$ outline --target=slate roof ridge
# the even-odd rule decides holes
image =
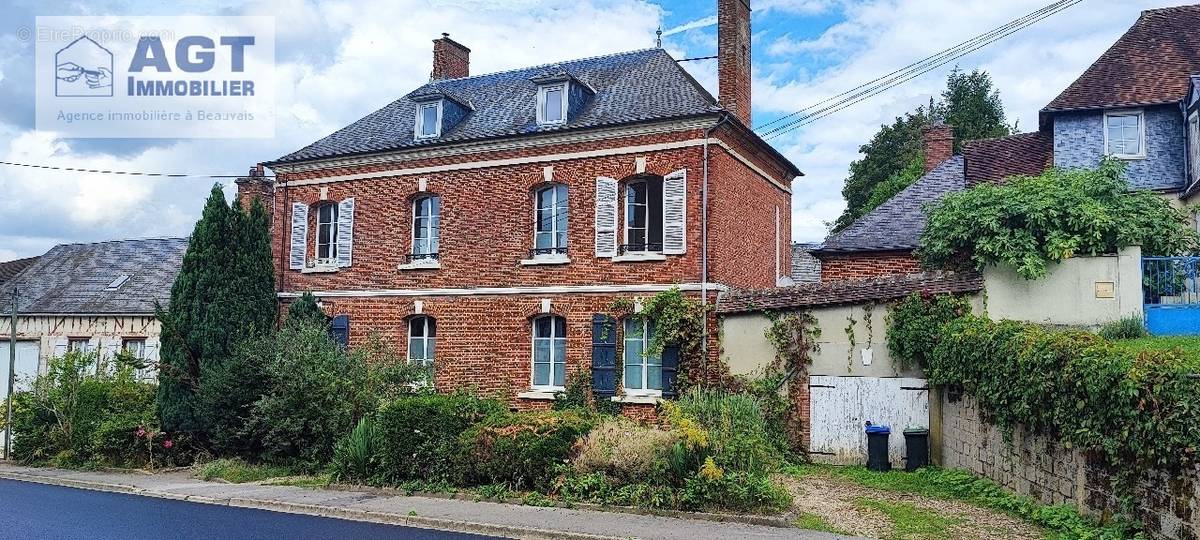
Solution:
[[[553,67],[572,63],[599,60],[606,58],[660,50],[665,54],[669,55],[665,50],[655,47],[649,47],[647,48],[614,52],[586,57],[550,62],[542,64],[520,67],[450,79],[446,79],[432,80],[422,85],[418,90],[432,84],[440,83],[461,81],[493,76]]]
[[[187,241],[191,237],[165,236],[150,236],[148,237],[140,237],[121,239],[93,241],[89,242],[71,242],[54,245],[51,249],[64,246],[74,246],[95,245],[115,243],[137,242],[156,241]]]

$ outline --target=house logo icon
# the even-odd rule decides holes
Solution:
[[[111,52],[84,34],[55,54],[55,95],[59,97],[113,97],[113,56]]]

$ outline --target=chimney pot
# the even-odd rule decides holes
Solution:
[[[751,51],[750,8],[748,0],[718,0],[717,12],[718,24],[718,57],[719,101],[722,107],[729,111],[747,126],[751,126]]]
[[[924,160],[924,172],[928,173],[940,164],[953,156],[954,127],[941,123],[937,123],[925,129],[922,136]]]
[[[431,74],[431,80],[457,79],[469,76],[469,59],[470,49],[449,38],[449,33],[442,33],[441,38],[433,40],[434,45],[433,52],[433,66]]]

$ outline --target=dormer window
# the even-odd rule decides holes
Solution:
[[[1105,142],[1106,154],[1113,157],[1123,159],[1140,159],[1146,157],[1145,148],[1145,125],[1143,112],[1139,110],[1132,111],[1114,111],[1105,113]]]
[[[416,138],[420,139],[427,138],[435,138],[440,136],[442,115],[442,101],[438,101],[418,104],[415,132]]]
[[[558,84],[548,84],[539,87],[537,109],[538,114],[537,123],[544,125],[565,124],[567,108],[567,82]]]

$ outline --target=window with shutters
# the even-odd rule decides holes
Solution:
[[[317,266],[335,266],[337,261],[338,247],[338,205],[331,202],[326,202],[318,205],[316,209],[317,218],[316,259]]]
[[[658,178],[647,178],[630,181],[626,184],[624,198],[625,205],[624,240],[618,250],[620,254],[636,252],[661,252],[663,248],[663,181]]]
[[[536,389],[560,389],[565,386],[566,332],[566,319],[560,316],[550,315],[544,315],[534,319],[532,324],[533,328],[532,386]]]
[[[623,349],[624,373],[624,387],[627,395],[660,395],[662,391],[662,356],[648,353],[650,344],[654,338],[656,332],[655,323],[652,319],[644,317],[632,317],[624,320],[624,345]]]
[[[135,370],[135,376],[139,379],[154,379],[154,367],[147,362],[146,349],[146,339],[142,338],[123,338],[120,348],[138,363]]]
[[[406,262],[410,264],[429,264],[436,263],[439,258],[440,218],[440,197],[435,195],[428,195],[416,199],[413,204],[412,239],[412,251]]]
[[[568,189],[566,185],[554,184],[549,186],[537,189],[534,193],[534,245],[529,254],[529,263],[543,261],[559,261],[564,262],[567,254],[568,202]]]
[[[435,348],[436,336],[436,322],[433,317],[421,315],[409,318],[408,359],[410,364],[422,366],[427,370],[427,381],[432,382],[434,378]]]

